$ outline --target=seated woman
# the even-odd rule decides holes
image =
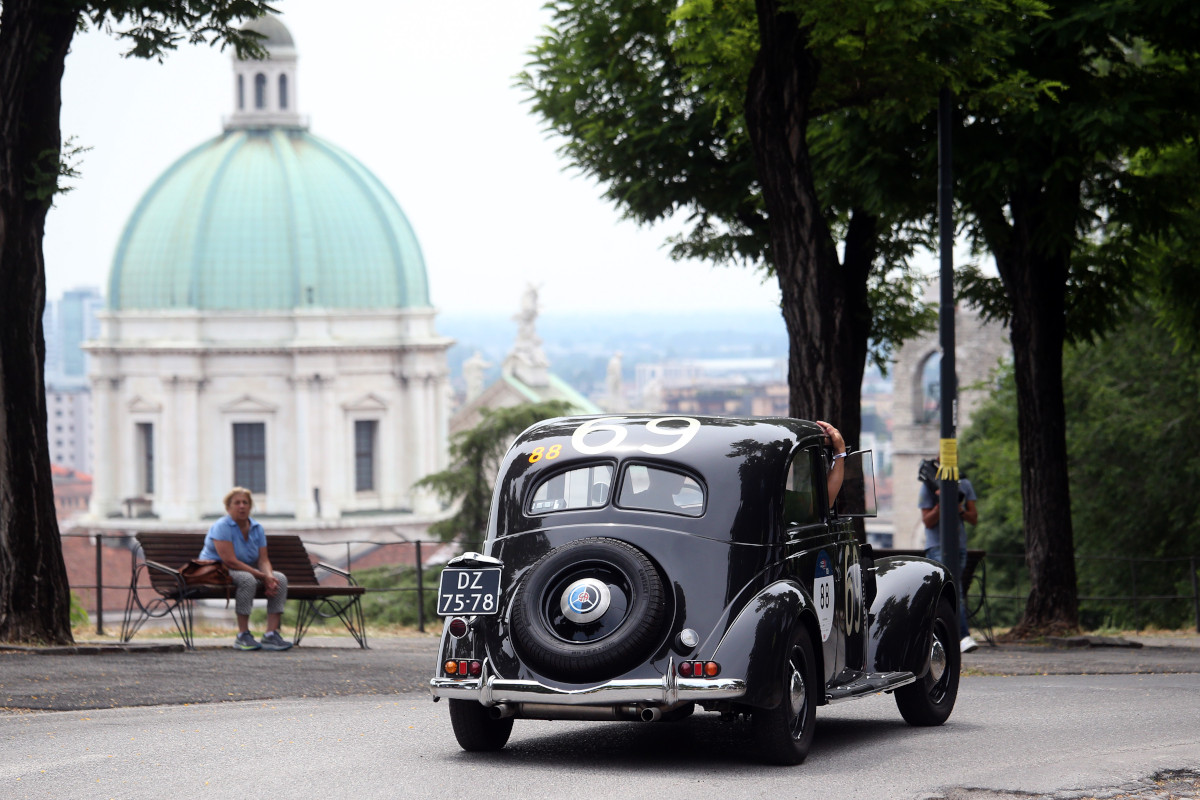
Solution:
[[[263,526],[249,516],[253,503],[251,492],[243,487],[234,487],[223,497],[227,514],[212,525],[208,532],[199,558],[223,561],[235,585],[235,609],[239,631],[233,647],[240,650],[288,650],[293,644],[283,639],[278,632],[287,595],[287,580],[285,574],[273,570],[267,552],[267,542]],[[249,631],[249,620],[255,595],[260,584],[268,600],[267,630],[259,643]]]

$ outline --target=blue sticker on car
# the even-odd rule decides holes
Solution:
[[[822,641],[827,641],[832,630],[834,613],[834,588],[833,565],[832,560],[826,551],[822,550],[818,553],[814,577],[813,598],[816,603],[818,619]]]

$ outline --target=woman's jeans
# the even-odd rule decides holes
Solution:
[[[958,589],[959,608],[960,638],[969,635],[966,606],[964,599],[964,587],[960,585]],[[941,545],[926,549],[926,557],[943,564]],[[960,553],[960,578],[965,575],[967,557],[966,548],[961,548]]]

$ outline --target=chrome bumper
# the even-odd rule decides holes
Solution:
[[[743,679],[727,678],[695,679],[678,677],[675,673],[673,660],[669,663],[668,672],[659,679],[635,679],[615,680],[580,689],[560,689],[534,681],[499,678],[491,674],[491,663],[485,659],[480,678],[465,680],[436,677],[429,682],[432,696],[476,700],[486,706],[520,703],[536,703],[571,706],[633,704],[674,706],[680,703],[735,698],[745,695],[746,685]]]

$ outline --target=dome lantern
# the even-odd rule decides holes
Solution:
[[[265,59],[240,59],[235,52],[233,57],[234,77],[234,112],[225,124],[226,130],[251,128],[281,127],[306,128],[298,111],[296,74],[297,54],[291,34],[281,21],[272,14],[249,21],[242,29],[260,33],[264,38],[259,42],[267,52]]]

